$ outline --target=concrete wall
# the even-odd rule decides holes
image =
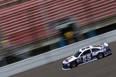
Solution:
[[[22,72],[36,67],[52,62],[66,57],[75,53],[79,48],[90,45],[94,45],[103,44],[105,42],[109,43],[112,42],[116,41],[116,30],[114,30],[109,32],[93,37],[76,43],[71,44],[67,46],[65,46],[61,48],[56,49],[43,54],[38,55],[27,59],[25,59],[21,61],[11,64],[6,66],[0,67],[0,77],[6,77]]]

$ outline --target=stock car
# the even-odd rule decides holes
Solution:
[[[69,57],[64,60],[63,59],[62,69],[64,70],[68,70],[77,66],[88,63],[89,62],[103,58],[112,54],[111,49],[109,47],[108,43],[105,43],[101,45],[92,46],[92,45],[85,47],[82,48],[77,51],[77,53]]]

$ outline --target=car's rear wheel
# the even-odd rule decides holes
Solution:
[[[100,59],[104,57],[104,54],[102,53],[98,53],[97,58]]]
[[[75,61],[70,64],[70,68],[74,68],[74,67],[78,66],[78,63]]]

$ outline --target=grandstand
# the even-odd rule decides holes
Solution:
[[[69,1],[67,0],[60,0],[62,1],[56,0],[0,0],[0,48],[0,52],[1,62],[2,62],[6,60],[6,62],[0,66],[12,63],[26,58],[40,54],[60,47],[68,45],[93,36],[103,33],[105,33],[100,30],[101,28],[102,30],[106,28],[109,29],[104,32],[109,31],[115,29],[116,29],[116,1],[114,0],[88,0],[90,1],[82,0],[73,0]],[[108,27],[111,26],[113,27]]]

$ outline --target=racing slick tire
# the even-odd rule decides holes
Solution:
[[[97,55],[97,59],[102,59],[104,56],[104,54],[102,53],[98,53]]]
[[[70,68],[74,68],[74,67],[78,66],[78,63],[75,61],[70,64]]]

